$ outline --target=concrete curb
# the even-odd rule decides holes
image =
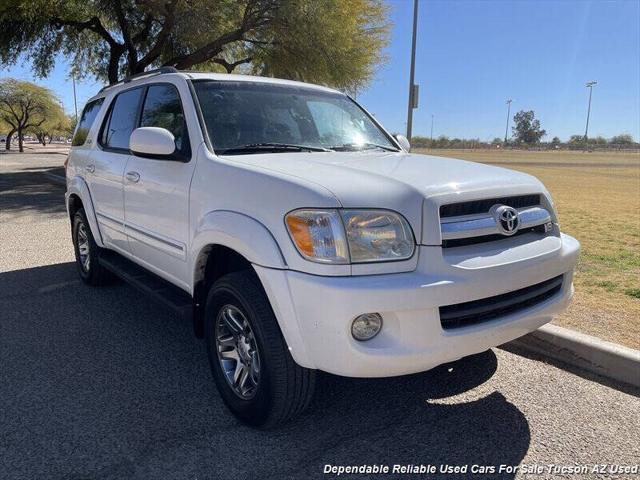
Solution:
[[[602,340],[598,338],[555,325],[547,324],[533,332],[507,344],[528,351],[560,361],[616,381],[622,382],[635,387],[640,387],[640,351]]]

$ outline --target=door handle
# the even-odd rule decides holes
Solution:
[[[94,173],[95,171],[95,165],[91,164],[90,164],[86,166],[85,169],[88,173]]]
[[[132,171],[130,171],[125,174],[127,180],[133,183],[137,183],[140,179],[140,175],[138,172]]]

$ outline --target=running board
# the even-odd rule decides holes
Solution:
[[[107,250],[102,250],[99,259],[100,264],[106,269],[115,275],[128,283],[140,291],[152,297],[161,304],[170,309],[183,318],[190,320],[193,318],[193,302],[191,297],[188,293],[115,252]]]

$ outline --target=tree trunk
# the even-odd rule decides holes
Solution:
[[[22,129],[18,129],[17,134],[18,132],[18,140],[19,152],[23,153],[24,152],[23,145],[23,136]]]
[[[15,129],[13,129],[7,134],[5,146],[5,150],[9,151],[10,149],[11,144],[11,140],[15,132]]]
[[[125,47],[119,44],[110,47],[109,58],[107,67],[107,71],[108,81],[110,85],[114,84],[118,82],[119,62]]]

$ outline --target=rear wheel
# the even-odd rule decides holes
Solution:
[[[268,428],[284,422],[298,415],[308,406],[313,394],[315,383],[315,371],[301,367],[292,358],[269,303],[253,272],[244,271],[227,274],[215,283],[209,291],[206,308],[206,337],[209,360],[216,385],[226,405],[240,419],[247,424]]]
[[[76,265],[81,279],[87,284],[95,286],[105,283],[108,278],[108,273],[99,262],[99,257],[102,249],[96,244],[84,211],[83,209],[79,209],[74,215],[72,225],[72,237],[76,260]]]

